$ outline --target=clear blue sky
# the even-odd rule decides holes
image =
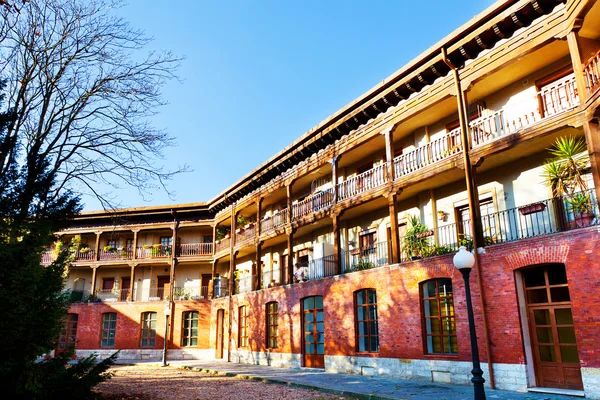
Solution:
[[[119,13],[132,24],[156,39],[148,49],[168,49],[187,58],[178,72],[184,83],[171,82],[164,88],[164,97],[169,103],[153,121],[157,127],[165,128],[177,139],[178,145],[166,152],[164,163],[167,167],[187,163],[194,171],[177,177],[168,185],[177,194],[174,202],[164,193],[155,193],[149,201],[144,201],[135,190],[123,190],[117,194],[123,205],[127,207],[208,201],[324,119],[372,87],[491,4],[493,0],[366,1],[334,0],[277,1],[273,0],[219,1],[192,0],[172,2],[140,0],[131,0]],[[99,204],[92,199],[84,198],[86,210],[99,209]]]

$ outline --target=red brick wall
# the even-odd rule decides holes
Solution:
[[[353,291],[364,288],[374,288],[377,292],[379,317],[380,357],[415,359],[444,359],[469,361],[471,357],[467,316],[462,277],[452,264],[452,254],[426,260],[415,261],[391,268],[380,268],[341,276],[233,296],[232,349],[237,348],[237,310],[239,305],[249,304],[249,350],[258,351],[265,350],[266,325],[265,320],[265,304],[270,301],[279,301],[279,349],[273,351],[288,353],[301,353],[300,299],[308,296],[321,295],[324,299],[326,355],[356,355],[353,306]],[[515,280],[515,270],[526,266],[545,263],[565,263],[567,272],[580,357],[583,366],[600,368],[600,359],[595,348],[600,346],[600,310],[592,306],[600,296],[600,264],[596,257],[600,252],[600,235],[597,230],[591,228],[488,247],[481,259],[487,315],[493,359],[495,363],[525,363],[525,358]],[[444,357],[424,354],[423,348],[419,284],[429,278],[452,278],[454,291],[459,355]],[[480,296],[477,284],[477,272],[473,271],[470,279],[482,360],[487,361],[484,344]],[[212,321],[210,347],[215,348],[215,325],[217,308],[225,308],[225,354],[227,350],[227,336],[229,299],[213,300],[211,316]]]
[[[117,327],[115,337],[115,349],[140,349],[140,321],[142,312],[157,312],[156,340],[153,349],[162,349],[164,344],[165,319],[164,314],[165,302],[136,302],[132,303],[77,303],[72,305],[69,312],[79,314],[76,349],[100,349],[102,314],[108,312],[117,312]],[[176,302],[171,329],[171,333],[173,340],[170,348],[179,348],[181,344],[182,315],[184,311],[191,310],[199,311],[199,335],[198,348],[208,348],[210,301],[187,301],[185,302]]]
[[[453,282],[459,354],[444,359],[470,361],[469,333],[462,277],[452,264],[452,254],[431,259],[409,262],[393,268],[384,267],[330,278],[239,295],[232,298],[232,349],[237,348],[238,330],[238,305],[248,304],[249,350],[260,351],[266,348],[265,305],[271,301],[279,302],[279,348],[273,351],[301,354],[300,300],[306,296],[322,295],[324,299],[326,355],[356,355],[354,323],[353,292],[359,289],[372,288],[377,291],[379,317],[380,357],[415,359],[440,359],[444,357],[425,355],[423,349],[419,284],[431,278],[451,278]],[[524,349],[515,282],[515,270],[530,265],[545,263],[565,263],[573,308],[573,314],[582,367],[600,367],[600,358],[596,349],[600,346],[600,310],[594,306],[600,295],[600,234],[596,228],[590,228],[488,247],[481,257],[482,273],[493,360],[498,363],[525,363]],[[140,336],[139,324],[141,313],[147,311],[157,311],[157,332],[156,349],[162,348],[164,327],[164,302],[146,303],[123,303],[73,304],[71,311],[79,314],[77,349],[98,349],[100,345],[100,328],[102,313],[115,311],[118,315],[115,348],[130,349],[139,348]],[[224,357],[227,358],[229,298],[207,301],[176,302],[172,329],[173,347],[181,345],[182,311],[199,310],[199,348],[216,348],[216,313],[219,308],[225,309],[224,328]],[[479,294],[476,272],[471,273],[471,283],[481,358],[486,361]]]

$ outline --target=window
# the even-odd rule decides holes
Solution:
[[[198,319],[199,313],[196,311],[187,311],[183,313],[183,325],[182,342],[182,346],[198,346]]]
[[[242,306],[238,308],[239,313],[239,317],[238,322],[239,320],[238,331],[238,347],[247,347],[248,343],[247,320],[247,306]]]
[[[60,335],[59,342],[59,349],[73,348],[75,347],[76,339],[77,328],[78,318],[78,314],[74,314],[70,313],[67,319],[66,330]]]
[[[278,302],[268,302],[267,305],[267,348],[278,348]]]
[[[365,289],[355,292],[356,329],[356,348],[358,352],[379,352],[378,325],[377,302],[376,291],[372,289]]]
[[[484,236],[494,237],[496,233],[496,220],[494,204],[492,198],[480,199],[480,212]],[[464,205],[456,209],[459,225],[459,233],[471,236],[471,219],[468,205]]]
[[[108,313],[104,313],[102,316],[101,344],[101,347],[114,347],[115,343],[116,325],[117,318],[117,314],[113,312]]]
[[[210,235],[204,235],[203,238],[203,243],[212,243],[213,239],[212,241],[212,236]]]
[[[364,231],[360,233],[360,252],[361,256],[363,256],[375,253],[376,234],[376,230],[367,230],[369,231]]]
[[[156,312],[143,312],[141,319],[141,347],[155,347],[156,330]]]
[[[458,354],[454,309],[452,283],[450,279],[445,278],[432,280],[422,283],[422,290],[423,321],[425,334],[426,348],[426,352],[430,354]]]
[[[131,237],[130,239],[126,239],[126,250],[128,251],[132,251],[133,249],[134,241]]]
[[[110,239],[112,240],[108,240],[107,245],[112,248],[115,249],[118,247],[118,241],[114,239]]]
[[[167,246],[171,246],[172,244],[172,236],[162,236],[160,239],[160,244],[165,247]]]

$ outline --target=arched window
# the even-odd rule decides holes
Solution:
[[[267,348],[278,348],[278,302],[270,302],[266,304],[266,309],[267,319],[266,317],[267,325]]]
[[[372,289],[363,289],[355,292],[354,296],[355,304],[356,332],[356,350],[359,352],[379,352],[378,323],[377,300],[376,291]]]
[[[101,347],[114,347],[115,343],[116,327],[117,318],[117,314],[113,312],[107,313],[102,313],[101,340]]]
[[[156,329],[156,322],[157,312],[144,312],[141,316],[141,336],[140,347],[155,347]]]
[[[78,319],[78,314],[69,313],[68,316],[65,331],[60,335],[58,348],[62,349],[71,348],[75,348]]]
[[[445,278],[428,280],[421,285],[421,295],[422,303],[424,332],[426,347],[426,353],[433,354],[458,354],[454,308],[452,284],[451,279]]]
[[[182,346],[186,347],[198,345],[198,319],[199,315],[198,311],[187,311],[183,313]]]

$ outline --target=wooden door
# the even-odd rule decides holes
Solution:
[[[542,387],[552,387],[570,389],[583,389],[578,352],[572,314],[569,290],[567,282],[565,267],[561,264],[554,264],[545,266],[536,267],[523,272],[526,295],[528,319],[535,362],[535,367],[537,386]]]
[[[213,275],[209,274],[202,274],[201,279],[201,287],[200,294],[203,298],[204,299],[208,299],[208,288]]]
[[[168,293],[166,295],[165,290],[165,285],[168,285],[170,281],[170,277],[168,276],[158,276],[157,279],[157,297],[159,297],[162,301]]]
[[[224,310],[220,308],[217,312],[216,336],[216,347],[215,345],[216,350],[215,357],[221,359],[223,358],[223,333],[224,327],[223,323],[224,319]]]
[[[303,318],[302,322],[303,330],[303,346],[304,366],[314,368],[324,368],[324,323],[323,300],[322,296],[314,296],[302,300]]]
[[[131,278],[129,277],[123,277],[121,281],[121,287],[120,300],[123,301],[127,301],[130,292],[131,286]]]

